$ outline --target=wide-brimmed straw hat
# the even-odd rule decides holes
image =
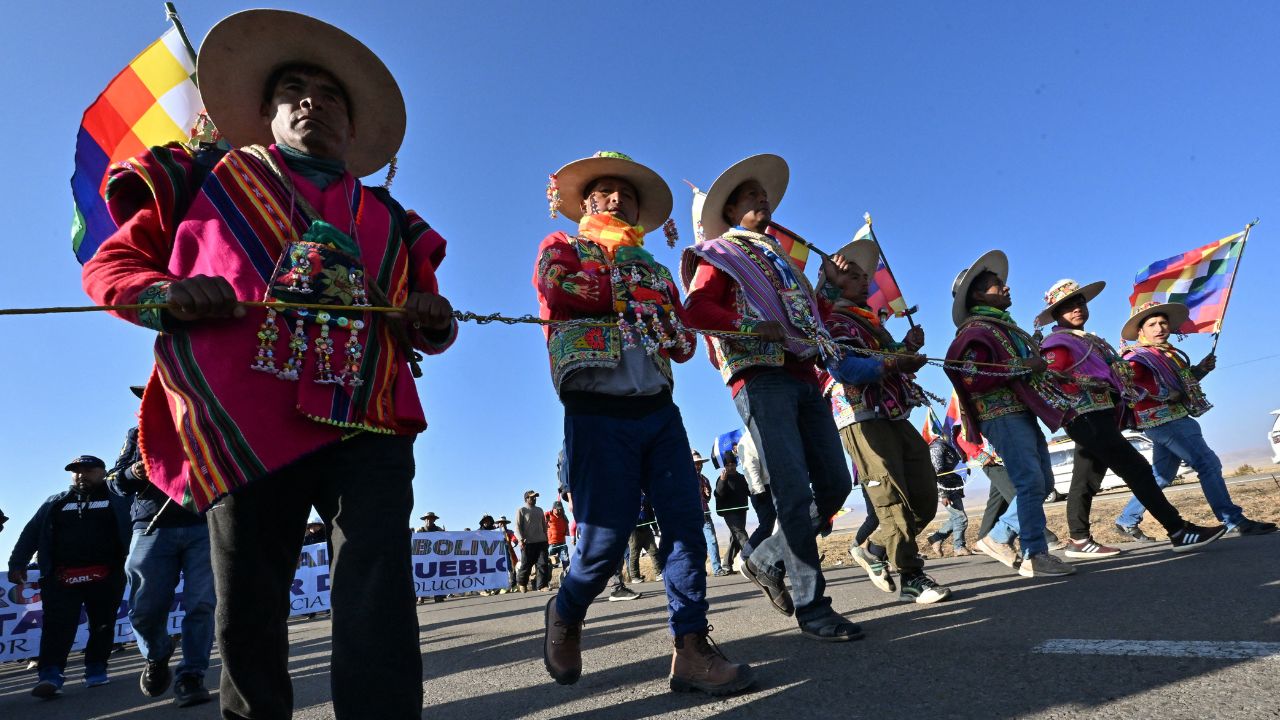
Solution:
[[[558,211],[567,218],[575,222],[580,221],[583,215],[582,203],[588,187],[595,180],[606,177],[616,177],[630,182],[636,189],[639,204],[638,223],[647,233],[660,227],[670,217],[673,204],[673,197],[669,186],[656,172],[620,152],[599,151],[592,156],[568,163],[555,173],[554,179],[561,196],[561,204]]]
[[[966,305],[966,301],[972,282],[983,272],[991,272],[1007,282],[1008,260],[1004,252],[997,250],[991,250],[981,256],[966,269],[958,274],[953,284],[952,290],[953,300],[952,314],[954,323],[958,328],[969,315]]]
[[[879,262],[880,250],[877,242],[865,237],[849,242],[832,255],[839,255],[852,264],[857,266],[870,277],[874,275]],[[819,270],[817,287],[820,287],[825,280],[825,263]]]
[[[775,154],[758,154],[740,161],[723,172],[709,188],[703,201],[699,220],[704,238],[713,239],[721,236],[731,228],[723,219],[723,209],[733,191],[744,182],[753,179],[761,183],[767,194],[771,211],[776,211],[785,193],[789,180],[789,167],[784,159]]]
[[[1036,327],[1045,326],[1053,322],[1053,314],[1056,309],[1069,300],[1077,296],[1082,297],[1087,302],[1095,298],[1105,287],[1105,281],[1097,281],[1084,286],[1071,279],[1063,279],[1056,282],[1044,295],[1046,306],[1035,318]]]
[[[1153,315],[1162,314],[1168,318],[1170,331],[1176,334],[1189,318],[1189,308],[1183,303],[1164,303],[1156,301],[1150,301],[1132,309],[1130,317],[1121,329],[1121,337],[1127,341],[1136,341],[1139,336],[1139,330],[1145,320]]]
[[[348,172],[360,178],[386,165],[397,153],[405,136],[406,116],[404,100],[396,80],[379,58],[364,44],[335,26],[300,13],[270,9],[256,9],[239,12],[224,18],[211,29],[201,45],[197,60],[197,74],[202,100],[214,124],[231,145],[238,147],[256,144],[269,145],[275,140],[260,111],[266,82],[274,71],[291,64],[313,65],[333,74],[346,92],[356,134],[344,158]]]

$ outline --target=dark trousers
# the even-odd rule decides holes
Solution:
[[[702,533],[703,520],[698,476],[690,459],[691,451],[679,409],[673,403],[637,418],[570,414],[565,417],[565,459],[579,533],[568,573],[556,596],[556,613],[569,622],[583,621],[591,604],[615,575],[634,527],[643,491],[651,501],[662,530],[662,541],[655,558],[662,561],[670,627],[673,637],[706,630],[706,543]]]
[[[539,590],[548,586],[550,581],[550,567],[547,541],[540,542],[528,542],[524,544],[516,581],[519,586],[524,587],[528,585],[532,567],[536,567],[535,588]]]
[[[1107,470],[1105,466],[1095,462],[1084,450],[1082,446],[1076,445],[1073,457],[1073,470],[1066,508],[1066,514],[1070,537],[1074,540],[1084,540],[1090,537],[1090,520],[1092,501],[1101,488],[1101,484]]]
[[[1068,520],[1080,523],[1081,517],[1073,517],[1070,500],[1076,496],[1076,483],[1082,464],[1087,465],[1090,473],[1097,476],[1092,493],[1088,489],[1088,482],[1082,480],[1079,500],[1075,503],[1083,516],[1082,535],[1077,536],[1078,526],[1071,526],[1072,538],[1081,539],[1089,537],[1089,510],[1102,478],[1108,468],[1115,472],[1170,535],[1183,527],[1183,519],[1157,485],[1151,465],[1124,437],[1117,425],[1114,410],[1107,409],[1090,412],[1079,416],[1066,425],[1064,429],[1077,446],[1068,510]]]
[[[635,579],[641,576],[639,565],[640,555],[642,550],[648,553],[657,574],[663,574],[663,563],[659,556],[659,545],[656,539],[651,525],[635,527],[628,540],[628,549],[629,553],[628,568],[631,578]]]
[[[750,541],[746,529],[746,510],[730,511],[720,514],[729,530],[730,534],[729,542],[725,552],[723,566],[732,570],[735,556],[741,552]]]
[[[1016,490],[1004,465],[986,465],[982,468],[989,480],[990,488],[986,507],[978,531],[978,538],[985,537],[993,528],[998,519],[1007,511],[1009,503],[1016,497]]]
[[[742,550],[741,554],[744,559],[750,556],[754,548],[766,539],[771,536],[776,526],[777,514],[771,492],[767,486],[764,491],[750,496],[750,502],[757,518],[757,526],[751,534]]]
[[[220,689],[222,718],[290,718],[294,701],[288,665],[291,588],[310,506],[332,527],[330,577],[332,618],[331,691],[335,718],[420,718],[422,706],[422,669],[408,528],[413,500],[413,437],[365,433],[316,452],[220,501],[208,514],[216,592],[217,640],[223,663]]]
[[[53,577],[41,578],[41,596],[43,603],[43,617],[39,647],[38,670],[43,673],[48,667],[64,671],[70,650],[74,642],[83,609],[88,621],[89,638],[84,653],[85,669],[105,669],[114,643],[115,626],[124,591],[125,575],[122,567],[116,567],[107,578],[98,582],[69,586],[63,585]]]
[[[781,529],[752,550],[752,565],[776,580],[789,576],[797,621],[803,624],[830,614],[831,601],[825,592],[825,577],[821,571],[817,535],[829,532],[832,517],[843,506],[852,486],[829,403],[817,385],[800,380],[784,370],[770,368],[749,378],[733,400],[756,445],[760,460],[768,474]]]

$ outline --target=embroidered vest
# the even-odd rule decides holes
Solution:
[[[781,367],[785,361],[785,351],[782,343],[767,343],[750,339],[735,340],[716,337],[708,337],[713,364],[717,366],[726,385],[730,384],[731,380],[737,373],[754,366]],[[734,286],[734,309],[746,322],[760,322],[764,319],[746,300],[740,287]]]
[[[620,362],[624,343],[620,329],[616,326],[570,325],[556,325],[550,330],[547,345],[551,363],[553,385],[558,391],[567,375],[577,370],[594,367],[616,368]],[[584,270],[597,271],[602,267],[611,269],[614,306],[633,300],[652,301],[655,292],[661,296],[665,305],[672,305],[675,284],[670,272],[661,264],[648,262],[642,257],[625,253],[620,249],[615,263],[611,265],[601,248],[594,242],[580,236],[571,240]],[[666,351],[650,355],[663,376],[674,386],[673,372]],[[612,324],[618,318],[603,315],[580,318]]]

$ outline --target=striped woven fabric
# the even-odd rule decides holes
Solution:
[[[1184,303],[1189,309],[1189,318],[1177,332],[1184,334],[1218,332],[1227,302],[1232,278],[1244,243],[1245,233],[1240,232],[1178,255],[1155,262],[1137,274],[1130,300],[1131,307],[1138,307],[1148,302],[1173,303]]]
[[[77,137],[74,172],[71,181],[75,212],[72,229],[73,251],[82,264],[93,257],[101,243],[118,228],[108,211],[106,197],[108,169],[112,165],[143,153],[147,148],[187,139],[203,105],[194,81],[195,60],[175,27],[147,47],[116,76],[84,113]]]

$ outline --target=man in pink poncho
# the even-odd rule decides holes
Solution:
[[[310,505],[332,529],[332,691],[335,717],[418,718],[422,708],[422,675],[407,524],[412,506],[413,441],[427,425],[413,381],[418,353],[442,353],[457,336],[451,305],[439,295],[435,273],[445,254],[445,241],[416,214],[404,210],[386,192],[357,181],[391,161],[404,136],[404,101],[391,73],[369,49],[343,31],[302,14],[254,9],[230,16],[214,27],[200,49],[197,75],[209,115],[233,149],[210,162],[208,148],[195,153],[177,145],[154,149],[113,169],[108,186],[110,209],[120,228],[84,267],[84,288],[97,303],[155,306],[116,314],[156,331],[156,367],[143,396],[139,438],[149,480],[174,500],[199,511],[208,511],[217,597],[217,642],[223,661],[220,698],[223,718],[286,718],[292,713],[287,627],[291,586]],[[242,302],[266,300],[321,305],[310,309],[245,307]],[[393,316],[360,310],[363,305],[402,305]]]

